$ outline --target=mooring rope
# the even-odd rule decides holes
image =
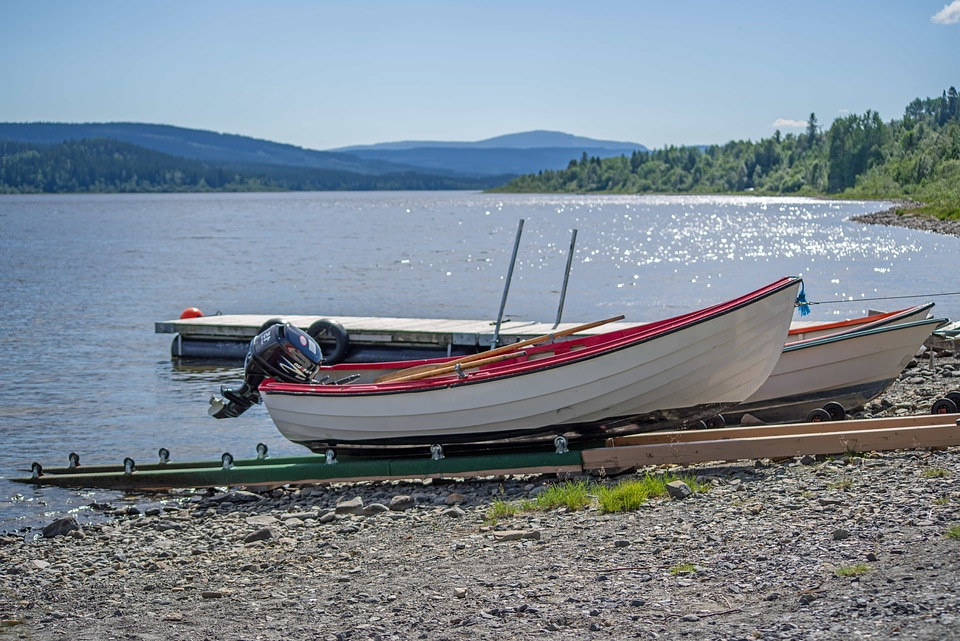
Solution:
[[[797,306],[806,305],[811,305],[835,303],[846,303],[866,301],[873,301],[916,298],[926,298],[944,296],[951,296],[960,295],[960,292],[946,292],[944,293],[922,294],[864,298],[855,298],[831,300],[819,301],[811,301],[797,302]]]

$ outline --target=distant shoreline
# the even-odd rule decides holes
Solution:
[[[896,204],[892,207],[881,211],[850,217],[851,221],[867,224],[901,227],[960,237],[960,220],[942,220],[931,215],[912,212],[923,204],[915,201],[904,199],[877,199]],[[7,196],[117,195],[154,194],[194,194],[205,193],[212,194],[235,193],[294,193],[313,190],[284,190],[280,189],[248,190],[188,190],[171,190],[119,192],[115,191],[79,192],[58,192],[0,193],[0,197]],[[339,193],[346,191],[377,192],[412,191],[479,191],[475,189],[409,190],[317,190],[322,192]],[[845,199],[836,199],[823,196],[818,198],[845,203]],[[579,195],[625,195],[608,193],[578,194]],[[489,194],[500,193],[487,190],[479,190],[480,193]],[[706,195],[724,196],[735,195],[719,193]],[[556,194],[560,192],[538,192],[545,195]],[[664,195],[662,194],[634,194],[638,195]]]
[[[904,209],[912,209],[921,205],[912,201],[897,201],[895,206],[882,211],[852,217],[850,220],[861,223],[901,227],[960,237],[960,220],[942,220],[930,215],[909,212],[901,213]]]

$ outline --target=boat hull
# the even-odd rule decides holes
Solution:
[[[848,333],[885,325],[906,323],[926,318],[935,303],[929,302],[923,304],[897,311],[873,314],[864,317],[835,322],[825,322],[813,323],[795,322],[788,334],[788,343],[821,338],[832,335]]]
[[[799,279],[785,279],[735,301],[660,322],[612,333],[592,346],[562,354],[562,342],[552,347],[560,354],[541,358],[535,347],[529,356],[464,375],[406,383],[306,386],[266,381],[260,388],[262,398],[279,431],[288,439],[317,450],[329,447],[481,442],[561,435],[587,439],[646,429],[669,429],[700,420],[739,403],[756,391],[777,364],[787,333],[800,283]]]
[[[935,329],[946,321],[933,318],[813,339],[787,345],[771,375],[758,390],[743,403],[723,415],[730,422],[740,421],[745,413],[765,422],[804,421],[809,412],[829,402],[838,402],[848,411],[856,411],[881,394],[892,384]]]
[[[825,322],[814,323],[793,321],[787,337],[788,343],[824,337],[830,335],[851,332],[891,324],[898,324],[926,318],[934,303],[926,303],[918,306],[892,312],[874,314],[866,317],[835,322]],[[422,358],[406,358],[394,360],[387,358],[375,359],[362,362],[352,360],[321,368],[321,374],[326,376],[331,380],[353,379],[356,383],[373,383],[379,378],[409,367],[424,367],[431,364],[442,365],[450,358],[424,357]],[[577,335],[559,340],[576,340]]]

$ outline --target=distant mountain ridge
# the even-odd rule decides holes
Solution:
[[[539,130],[500,136],[474,142],[402,141],[339,148],[331,151],[353,154],[364,159],[416,166],[429,171],[447,170],[466,175],[528,174],[546,170],[564,170],[572,160],[577,160],[585,153],[590,157],[606,158],[623,154],[629,155],[636,151],[648,151],[645,146],[637,143],[597,140],[554,131]]]
[[[555,131],[532,131],[506,135],[475,142],[411,141],[383,143],[321,151],[239,135],[165,125],[123,122],[109,123],[0,123],[0,140],[37,144],[56,144],[71,140],[103,138],[121,141],[170,155],[213,164],[276,166],[342,171],[366,175],[382,175],[409,172],[442,176],[486,177],[511,176],[566,168],[571,160],[578,159],[584,154],[603,158],[647,150],[637,143],[596,140]]]
[[[638,143],[598,140],[555,131],[543,130],[537,130],[526,132],[503,135],[474,142],[410,141],[387,142],[368,145],[357,145],[333,149],[329,151],[350,152],[372,150],[406,150],[420,148],[461,148],[484,149],[522,149],[545,148],[574,148],[581,149],[590,148],[629,152],[636,150],[645,151],[646,147]]]

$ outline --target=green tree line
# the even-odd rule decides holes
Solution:
[[[483,179],[451,177],[409,172],[369,175],[352,172],[273,165],[232,164],[215,166],[146,149],[129,143],[100,138],[68,141],[50,146],[0,140],[0,194],[44,193],[82,193],[208,191],[417,190],[459,189],[483,189],[506,182],[507,177],[492,177]]]
[[[565,169],[521,176],[492,191],[545,193],[737,193],[827,195],[872,198],[908,198],[926,203],[925,210],[943,217],[960,218],[960,106],[956,89],[952,86],[939,97],[913,100],[906,108],[902,119],[883,122],[876,111],[837,118],[825,132],[819,125],[815,114],[811,114],[804,133],[782,135],[780,131],[758,142],[736,141],[705,147],[670,147],[604,159],[584,155]]]

